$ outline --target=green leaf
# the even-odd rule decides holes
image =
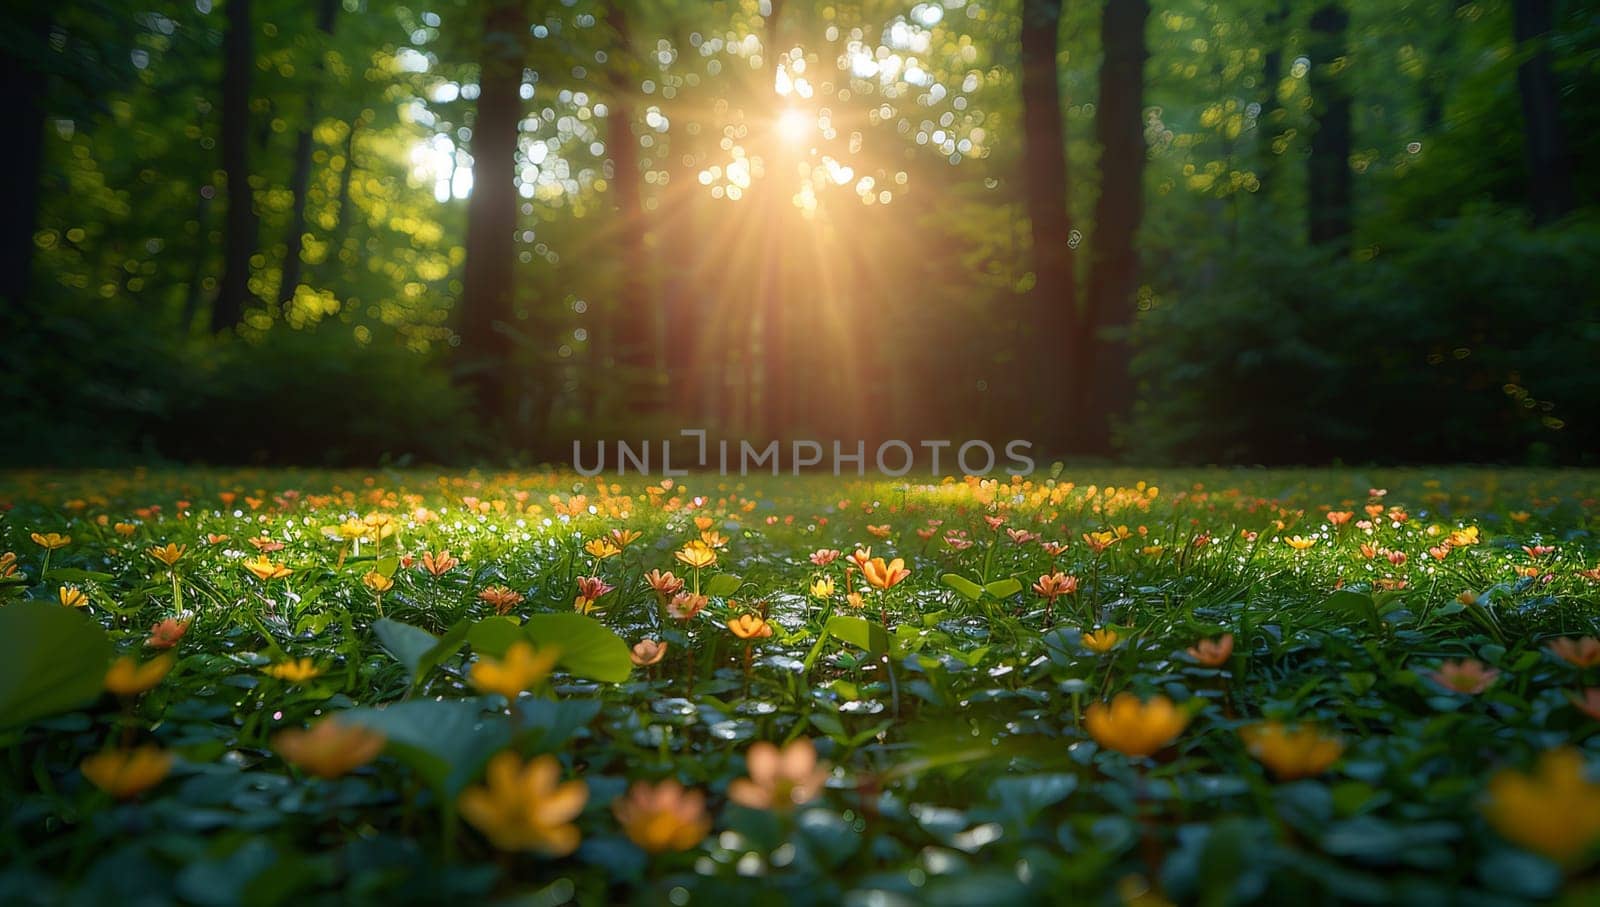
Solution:
[[[978,601],[984,593],[984,587],[955,573],[947,573],[940,578],[943,583],[971,601]]]
[[[388,738],[386,752],[408,765],[438,792],[451,799],[474,779],[492,754],[506,746],[510,739],[510,723],[498,713],[485,713],[483,701],[478,698],[452,700],[419,699],[377,708],[354,709],[339,713],[340,719],[379,731]]]
[[[421,659],[438,645],[439,639],[432,634],[420,628],[387,618],[382,618],[373,623],[372,628],[379,641],[385,649],[406,667],[408,674],[414,681],[418,676]]]
[[[472,618],[464,618],[456,623],[441,637],[435,645],[418,659],[412,683],[415,689],[432,669],[457,652],[465,641],[474,624]]]
[[[515,704],[520,716],[518,739],[519,746],[539,752],[553,752],[566,743],[578,730],[591,722],[599,714],[601,703],[599,699],[580,699],[556,700],[533,697],[523,697]]]
[[[1363,620],[1375,631],[1382,631],[1382,620],[1376,605],[1372,598],[1365,594],[1351,590],[1342,590],[1335,593],[1323,602],[1322,607],[1328,611],[1342,614]]]
[[[889,652],[889,638],[882,625],[862,617],[838,615],[829,619],[824,630],[830,635],[863,649],[874,655],[879,655]]]
[[[13,726],[89,704],[101,694],[105,673],[113,655],[113,647],[104,630],[89,616],[55,603],[22,601],[0,608],[0,727]]]
[[[495,616],[482,619],[471,626],[467,633],[466,639],[475,652],[497,658],[503,656],[513,643],[526,637],[516,619],[503,616]]]
[[[629,647],[621,638],[593,618],[576,613],[532,615],[521,628],[528,638],[540,646],[555,646],[559,651],[558,664],[576,676],[607,682],[621,682],[627,680],[633,670]]]
[[[1021,591],[1022,583],[1014,578],[993,581],[983,587],[984,592],[997,599],[1004,599]]]
[[[730,574],[720,574],[708,579],[703,588],[704,594],[714,597],[725,598],[735,593],[743,581],[739,576]]]

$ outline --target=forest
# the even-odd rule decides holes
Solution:
[[[1600,409],[1600,303],[1591,278],[1600,253],[1594,148],[1600,120],[1600,19],[1587,4],[1554,0],[1243,0],[735,2],[444,0],[428,8],[367,0],[79,0],[10,6],[2,77],[18,118],[1,255],[0,399],[12,431],[0,454],[10,464],[566,462],[574,440],[667,437],[689,427],[732,438],[1028,438],[1046,455],[1156,463],[1594,462]]]

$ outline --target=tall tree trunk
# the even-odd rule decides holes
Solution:
[[[1030,224],[1035,281],[1030,305],[1037,344],[1031,352],[1034,362],[1033,385],[1048,403],[1037,408],[1039,439],[1050,450],[1061,450],[1070,440],[1071,402],[1078,395],[1068,384],[1067,362],[1077,362],[1087,353],[1079,345],[1075,267],[1069,242],[1069,186],[1061,101],[1056,61],[1062,0],[1024,0],[1021,27],[1021,95],[1023,119],[1023,185]]]
[[[479,94],[471,144],[474,166],[474,184],[467,210],[466,258],[459,320],[463,371],[481,417],[489,421],[511,416],[507,391],[512,344],[508,328],[514,319],[515,237],[518,197],[512,186],[523,106],[520,95],[529,23],[521,0],[497,0],[486,8],[480,65]]]
[[[1283,155],[1277,153],[1274,147],[1284,116],[1284,110],[1279,96],[1280,86],[1283,76],[1283,52],[1288,39],[1289,6],[1287,0],[1280,0],[1276,8],[1266,15],[1266,32],[1269,48],[1264,54],[1262,75],[1264,84],[1262,110],[1257,120],[1257,128],[1264,153],[1257,192],[1258,197],[1270,202],[1272,188],[1278,184]]]
[[[635,413],[653,410],[659,403],[657,385],[656,328],[657,314],[646,279],[650,263],[646,248],[646,217],[642,202],[642,184],[639,171],[639,139],[632,133],[635,119],[633,72],[635,57],[627,15],[622,5],[614,0],[606,0],[604,17],[616,33],[615,59],[619,65],[612,70],[610,108],[607,115],[607,145],[613,165],[610,189],[617,224],[621,258],[621,270],[616,303],[611,309],[612,328],[608,333],[620,373],[623,405]]]
[[[793,430],[788,319],[787,288],[783,273],[784,256],[783,237],[787,218],[794,210],[790,200],[791,150],[782,146],[767,127],[759,145],[766,171],[751,195],[748,215],[757,219],[752,226],[759,236],[756,296],[760,309],[759,334],[761,389],[760,408],[751,407],[752,425],[764,430],[768,437],[781,438]],[[785,0],[771,0],[762,35],[764,69],[756,74],[754,111],[767,112],[778,100],[774,91],[776,63],[784,47],[781,26]]]
[[[293,297],[302,273],[301,257],[306,223],[305,207],[311,172],[313,144],[312,133],[317,115],[316,92],[320,90],[324,71],[323,57],[320,52],[313,68],[312,87],[305,98],[304,121],[298,135],[294,167],[291,181],[292,203],[291,219],[286,238],[286,251],[278,297],[279,304],[287,304]],[[334,30],[339,0],[321,0],[317,25],[324,34],[331,37]]]
[[[14,42],[27,42],[34,48],[47,46],[50,28],[48,5],[40,4],[17,16],[25,22],[23,32],[9,37],[0,49],[0,83],[10,103],[15,126],[12,145],[14,162],[5,168],[7,185],[5,195],[10,212],[4,219],[0,256],[0,300],[20,311],[26,304],[40,197],[45,121],[44,97],[47,80],[13,49]]]
[[[223,41],[222,128],[222,156],[227,185],[224,267],[219,293],[213,305],[211,325],[213,333],[231,330],[241,321],[247,299],[250,261],[257,239],[257,227],[249,178],[249,105],[254,57],[250,0],[226,0],[227,28]]]
[[[1556,221],[1575,207],[1572,180],[1572,171],[1560,118],[1559,93],[1552,69],[1548,38],[1553,29],[1552,0],[1512,0],[1514,36],[1524,57],[1518,68],[1517,77],[1524,123],[1524,139],[1529,175],[1529,200],[1535,223],[1541,225]]]
[[[1351,149],[1351,102],[1347,78],[1334,69],[1347,53],[1348,12],[1337,2],[1328,2],[1311,14],[1310,29],[1312,115],[1316,125],[1311,141],[1307,170],[1308,180],[1308,230],[1310,242],[1348,253],[1352,228],[1352,182],[1349,160]]]
[[[1100,148],[1101,189],[1096,208],[1086,320],[1093,328],[1092,355],[1083,357],[1073,384],[1081,394],[1081,448],[1088,453],[1111,453],[1113,422],[1126,419],[1134,397],[1129,368],[1131,349],[1127,333],[1132,324],[1139,278],[1138,255],[1135,243],[1143,211],[1143,175],[1146,156],[1143,115],[1144,64],[1149,56],[1144,35],[1150,8],[1147,0],[1109,0],[1104,4],[1101,31],[1103,58],[1099,76],[1100,96],[1096,109],[1096,132]]]

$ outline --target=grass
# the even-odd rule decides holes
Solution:
[[[235,903],[484,900],[536,904],[777,899],[805,903],[1578,903],[1599,897],[1600,789],[1584,772],[1597,754],[1598,668],[1560,640],[1595,635],[1600,586],[1595,535],[1600,473],[1449,469],[1433,471],[1121,471],[905,483],[825,478],[585,478],[561,473],[147,471],[0,475],[0,609],[1,901]],[[672,601],[651,588],[648,571],[672,571],[707,602]],[[898,557],[910,574],[880,589]]]

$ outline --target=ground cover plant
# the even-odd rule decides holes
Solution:
[[[1596,514],[1600,475],[1549,471],[1056,471],[1033,476],[910,480],[584,477],[561,471],[510,473],[163,471],[10,474],[0,478],[0,899],[7,903],[470,902],[940,904],[1071,903],[1593,903],[1600,813],[1595,730],[1600,717]]]

